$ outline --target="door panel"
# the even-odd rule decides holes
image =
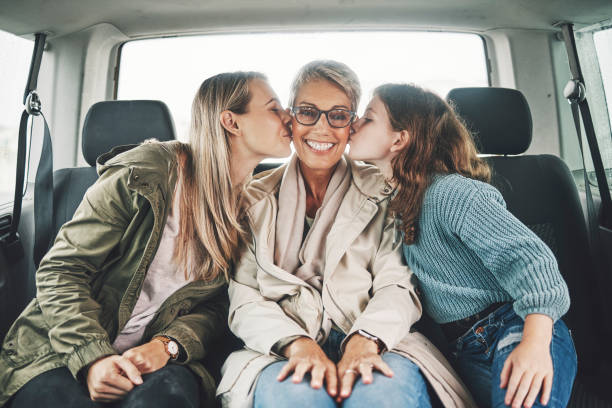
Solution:
[[[10,326],[27,304],[35,295],[36,291],[35,284],[35,272],[32,257],[34,230],[33,203],[28,193],[24,198],[20,223],[19,232],[24,248],[25,256],[20,260],[14,263],[9,263],[3,250],[0,250],[0,339],[3,339]]]

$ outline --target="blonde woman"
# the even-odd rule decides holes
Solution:
[[[262,158],[287,156],[290,152],[289,116],[283,110],[275,94],[261,74],[238,72],[217,75],[203,82],[193,101],[190,142],[149,143],[116,149],[98,158],[99,179],[87,192],[73,219],[62,227],[54,245],[43,260],[37,273],[37,296],[16,321],[6,337],[0,361],[0,406],[7,403],[13,408],[35,406],[60,407],[97,407],[99,402],[112,402],[124,407],[138,406],[157,407],[174,405],[190,407],[214,404],[214,381],[201,362],[211,342],[226,324],[227,303],[226,278],[243,233],[239,200],[242,183]]]

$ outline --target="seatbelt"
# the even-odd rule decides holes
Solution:
[[[42,116],[44,126],[43,145],[35,179],[34,200],[34,209],[35,229],[33,255],[33,260],[36,268],[38,268],[40,261],[49,248],[53,230],[53,160],[52,143],[48,124],[42,112],[42,106],[36,90],[38,77],[46,35],[39,32],[36,36],[35,50],[39,50],[38,57],[31,66],[29,79],[24,95],[24,100],[26,108],[32,116]]]
[[[584,169],[583,173],[587,202],[588,236],[591,255],[598,271],[601,271],[600,266],[598,265],[601,254],[601,244],[599,238],[599,227],[595,210],[595,206],[593,201],[591,187],[587,172],[586,163],[584,156],[584,150],[582,141],[582,137],[580,121],[579,100],[584,95],[582,91],[578,90],[581,84],[570,81],[566,87],[564,93],[570,104],[580,148],[581,157]]]
[[[48,124],[41,111],[39,115],[43,118],[44,126],[44,134],[43,145],[39,163],[35,179],[34,204],[35,228],[35,235],[33,253],[33,260],[37,269],[42,258],[50,248],[53,231],[53,216],[54,212],[53,203],[53,157],[52,144]]]
[[[600,237],[600,222],[596,212],[586,165],[582,140],[581,124],[580,120],[581,116],[585,127],[585,132],[596,172],[597,180],[602,202],[601,211],[604,216],[601,221],[602,228],[608,228],[606,217],[610,208],[610,194],[604,170],[586,97],[586,91],[578,59],[572,25],[564,22],[561,26],[567,51],[572,78],[565,87],[564,94],[570,104],[579,144],[584,173],[584,179],[587,203],[588,235],[590,253],[596,273],[596,281],[602,283],[602,289],[608,286],[610,275],[604,268],[604,256],[602,243]],[[610,322],[607,297],[602,292],[603,306],[603,312],[606,316],[605,321]],[[609,332],[612,328],[605,324],[606,328]]]
[[[0,245],[4,250],[7,261],[14,263],[20,260],[24,255],[23,245],[19,236],[18,230],[21,214],[25,175],[26,162],[27,128],[29,117],[40,113],[40,103],[35,92],[46,36],[45,34],[39,33],[35,37],[35,41],[29,73],[28,80],[26,84],[23,101],[25,108],[21,116],[18,140],[17,163],[13,207],[13,212],[8,232],[0,237]],[[48,128],[45,122],[45,127],[48,132]]]

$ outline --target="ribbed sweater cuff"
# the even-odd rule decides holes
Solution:
[[[555,322],[560,318],[568,311],[570,304],[569,295],[564,296],[561,294],[558,296],[545,303],[543,302],[539,303],[535,302],[526,302],[525,299],[518,300],[513,304],[514,309],[518,316],[525,320],[526,316],[530,314],[543,314],[549,316]],[[542,300],[540,298],[536,300]]]

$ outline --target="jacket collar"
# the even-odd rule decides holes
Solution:
[[[363,231],[380,210],[379,204],[386,199],[393,193],[393,189],[385,182],[382,174],[373,166],[347,159],[352,173],[352,183],[339,209],[337,218],[328,235],[328,244],[323,255],[326,260],[324,276],[326,281],[332,275],[342,257],[348,250],[351,244]],[[274,233],[277,211],[277,201],[275,195],[279,188],[287,164],[275,169],[266,171],[256,175],[248,186],[245,192],[247,207],[254,230],[256,244],[256,257],[261,267],[269,273],[286,282],[304,286],[308,286],[302,280],[276,266],[273,261]]]
[[[140,144],[136,144],[117,146],[110,151],[99,156],[96,161],[96,168],[98,175],[102,175],[105,171],[113,167],[130,167],[128,182],[128,187],[145,195],[149,194],[157,188],[161,190],[164,198],[168,197],[168,192],[172,192],[176,181],[177,174],[176,169],[177,162],[174,146],[179,142],[172,141],[168,142],[147,142]]]

